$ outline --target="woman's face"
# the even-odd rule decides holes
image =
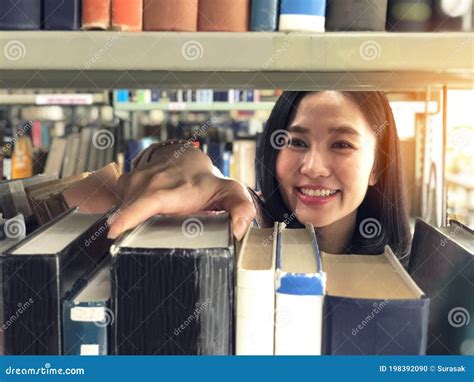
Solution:
[[[289,122],[288,130],[290,139],[289,145],[281,150],[277,157],[276,172],[281,194],[288,208],[295,213],[301,223],[310,223],[315,227],[325,227],[355,212],[365,197],[368,185],[375,185],[374,163],[376,136],[356,104],[340,92],[326,92],[310,93],[303,97]]]

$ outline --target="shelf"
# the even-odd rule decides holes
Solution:
[[[237,110],[246,111],[269,110],[273,108],[275,102],[248,102],[230,103],[224,102],[202,103],[184,103],[180,102],[158,103],[123,103],[118,102],[114,103],[114,110],[127,111],[148,111],[152,110],[173,111],[226,111]]]
[[[421,89],[429,85],[436,86],[440,85],[473,87],[474,78],[473,55],[474,33],[405,33],[365,32],[309,34],[259,33],[183,33],[161,32],[128,33],[114,32],[33,32],[3,31],[0,35],[0,49],[3,54],[0,63],[0,88],[64,88],[87,89],[136,88],[275,88],[304,90],[325,89],[365,90],[370,89],[399,90]]]
[[[61,105],[94,105],[107,104],[109,101],[109,97],[107,92],[101,93],[83,93],[79,94],[67,93],[39,94],[0,94],[0,105],[36,105],[40,106]]]

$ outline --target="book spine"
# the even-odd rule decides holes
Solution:
[[[82,0],[82,29],[87,30],[106,30],[110,29],[111,19],[111,0]]]
[[[187,31],[192,32],[197,31],[198,9],[198,0],[175,0],[171,1],[167,0],[144,0],[144,31]]]
[[[277,30],[278,12],[278,0],[252,0],[251,8],[250,31],[267,31],[269,32]]]
[[[432,7],[432,0],[421,0],[417,1],[407,0],[391,0],[388,5],[387,22],[387,30],[405,32],[421,32],[430,30],[430,23],[432,19],[433,10]]]
[[[387,8],[388,0],[360,0],[356,1],[338,0],[333,0],[327,3],[326,18],[326,29],[330,31],[385,31]]]
[[[279,22],[279,31],[297,31],[320,32],[325,32],[325,22],[326,0],[282,0],[281,4]]]
[[[0,3],[0,30],[36,30],[41,29],[41,1],[35,0],[2,0]]]
[[[114,30],[130,32],[135,32],[142,31],[143,17],[143,0],[112,0],[112,29]]]
[[[248,32],[250,7],[249,0],[221,0],[217,1],[211,0],[199,0],[199,7],[198,30],[203,31],[241,32]]]
[[[49,30],[79,30],[81,27],[81,15],[82,7],[81,0],[70,0],[66,1],[62,0],[44,0],[44,29]]]

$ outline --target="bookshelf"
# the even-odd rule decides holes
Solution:
[[[180,102],[156,103],[122,103],[116,102],[114,105],[114,109],[118,111],[149,111],[153,110],[172,111],[229,111],[233,110],[248,111],[267,110],[271,110],[275,103],[273,102],[242,102],[234,103],[222,102],[202,103],[188,102],[190,103]]]
[[[258,88],[367,90],[372,89],[395,90],[423,89],[429,86],[472,87],[474,76],[472,53],[474,46],[474,33],[408,33],[362,32],[310,34],[260,33],[192,33],[151,32],[135,33],[105,32],[29,32],[7,31],[0,34],[0,47],[5,56],[0,61],[0,88],[66,88],[83,89],[138,88]]]

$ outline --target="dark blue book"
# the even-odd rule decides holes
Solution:
[[[86,283],[81,288],[65,299],[63,306],[63,355],[108,355],[108,336],[110,325],[114,317],[110,309],[111,288],[110,269],[110,258],[107,257]]]
[[[326,293],[323,311],[323,355],[421,355],[426,353],[429,306],[429,299],[412,279],[388,246],[383,254],[375,255],[342,255],[322,254],[323,266],[327,276]]]
[[[277,30],[278,13],[278,0],[252,0],[251,5],[251,9],[250,30],[253,31],[269,31],[269,32]]]
[[[408,269],[412,277],[430,298],[430,315],[429,320],[427,354],[434,355],[472,355],[474,338],[474,232],[460,223],[452,220],[447,227],[435,227],[417,218],[411,250]]]
[[[223,173],[224,171],[224,161],[223,156],[225,152],[226,145],[225,142],[209,142],[207,145],[207,155],[210,157],[213,164],[215,166]]]
[[[234,248],[228,213],[217,213],[186,216],[154,216],[117,241],[111,248],[112,262],[111,270],[112,280],[112,309],[115,318],[111,328],[111,354],[123,355],[229,355],[233,352],[234,260]]]
[[[81,27],[81,20],[82,0],[44,0],[44,29],[49,30],[79,30]]]
[[[44,225],[15,246],[0,254],[1,269],[1,285],[3,318],[17,317],[4,332],[4,354],[9,355],[60,355],[62,350],[62,301],[78,283],[82,283],[84,276],[90,274],[107,255],[111,242],[107,237],[107,219],[110,214],[93,215],[82,213],[76,208],[66,212],[54,220]]]
[[[41,29],[42,11],[42,5],[40,0],[0,0],[0,30],[36,30]]]

